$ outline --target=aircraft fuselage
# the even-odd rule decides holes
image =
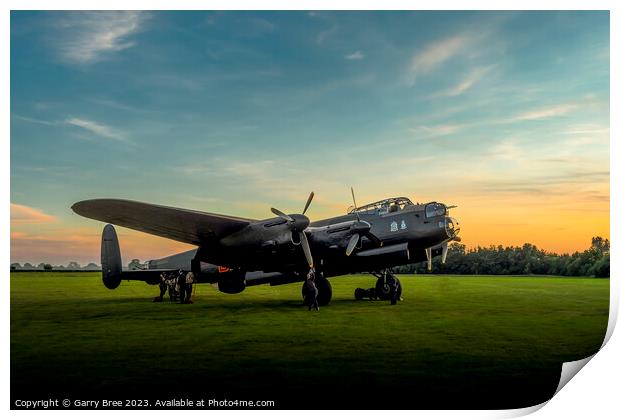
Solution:
[[[204,245],[193,251],[164,259],[150,261],[150,268],[168,267],[174,261],[177,268],[182,260],[184,267],[193,267],[193,272],[198,269],[197,261],[202,263],[201,272],[210,271],[220,273],[222,267],[240,272],[261,272],[300,273],[308,270],[300,244],[299,232],[294,231],[295,225],[307,235],[316,268],[329,276],[365,271],[376,271],[395,266],[427,260],[426,250],[435,248],[456,236],[455,221],[449,217],[447,208],[441,203],[411,204],[401,207],[368,209],[310,223],[305,215],[291,214],[294,222],[288,222],[280,217],[271,218],[253,222],[241,230],[221,239],[218,243]],[[353,253],[347,257],[345,250],[352,235],[365,224],[370,226],[369,232],[382,242],[378,244],[362,235]],[[438,255],[437,249],[433,249],[433,255]],[[241,259],[244,265],[237,265]]]

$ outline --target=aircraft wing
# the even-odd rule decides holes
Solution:
[[[89,218],[182,242],[195,245],[200,245],[210,240],[216,240],[242,229],[255,220],[230,216],[145,203],[128,200],[112,199],[95,199],[77,202],[72,206],[72,210],[79,215]]]

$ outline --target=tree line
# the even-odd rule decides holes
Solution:
[[[592,239],[590,248],[584,251],[570,254],[559,254],[545,251],[531,244],[527,243],[520,247],[504,246],[479,247],[467,250],[464,244],[453,242],[449,244],[448,257],[446,264],[437,263],[439,258],[434,259],[431,273],[438,274],[477,274],[500,275],[546,275],[604,277],[610,277],[610,243],[608,239],[597,236]],[[401,266],[394,269],[394,273],[428,273],[426,262]]]
[[[10,265],[11,271],[38,270],[52,271],[53,270],[81,270],[92,271],[102,269],[96,263],[92,262],[85,266],[80,266],[80,264],[76,262],[70,262],[66,267],[62,265],[56,266],[49,263],[40,263],[36,265],[26,262],[23,266],[19,263],[15,262]]]
[[[544,275],[600,277],[605,278],[610,276],[610,243],[608,239],[597,236],[592,239],[590,248],[584,251],[571,254],[560,254],[548,252],[538,248],[534,245],[527,243],[520,247],[504,246],[479,247],[467,250],[464,244],[453,242],[449,244],[448,258],[446,264],[439,264],[438,257],[434,258],[431,273],[436,274],[475,274],[502,275]],[[101,269],[95,263],[91,263],[84,267],[80,267],[78,263],[72,262],[66,267],[41,263],[37,267],[27,263],[22,266],[18,263],[11,264],[11,270],[23,270],[34,269],[45,270],[82,269],[86,270]],[[394,268],[394,273],[416,273],[421,274],[428,273],[426,262],[400,266]],[[129,269],[133,269],[140,265],[139,260],[133,260],[129,265]]]

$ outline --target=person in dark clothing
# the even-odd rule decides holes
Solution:
[[[194,276],[192,272],[191,271],[187,273],[186,278],[186,285],[185,283],[186,292],[185,303],[191,304],[193,303],[192,298],[193,286],[194,280]]]
[[[176,298],[177,294],[176,288],[177,276],[173,273],[169,273],[166,278],[166,282],[168,286],[168,290],[170,302],[174,302]]]
[[[317,298],[318,294],[318,290],[315,284],[315,275],[313,271],[310,271],[307,276],[306,280],[302,289],[302,293],[304,298],[304,302],[308,307],[308,311],[312,310],[312,308],[316,308],[317,312],[319,310]]]
[[[390,276],[388,279],[388,284],[390,288],[391,293],[390,296],[390,301],[391,305],[395,305],[397,302],[399,294],[399,285],[397,281],[392,277]]]
[[[152,302],[162,302],[167,289],[168,288],[167,281],[165,273],[160,274],[160,284],[159,282],[160,295],[155,297]]]
[[[187,303],[185,298],[186,294],[186,275],[183,270],[179,270],[179,273],[177,278],[177,282],[179,290],[179,303],[183,304]]]

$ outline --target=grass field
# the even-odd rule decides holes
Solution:
[[[550,398],[556,388],[562,363],[591,355],[599,349],[606,331],[609,299],[609,280],[578,278],[462,276],[400,276],[404,301],[393,307],[387,302],[353,300],[354,288],[372,286],[374,277],[365,275],[332,278],[334,296],[330,305],[310,314],[300,303],[300,284],[253,287],[238,295],[224,295],[208,285],[199,284],[194,305],[150,302],[159,289],[137,282],[124,282],[117,290],[105,290],[98,273],[11,273],[11,399],[34,395],[49,396],[146,398],[154,395],[276,400],[277,407],[304,408],[513,408],[537,404]]]

